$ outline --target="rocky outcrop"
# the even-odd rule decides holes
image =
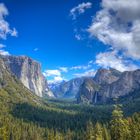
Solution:
[[[111,84],[113,82],[117,81],[119,78],[121,74],[121,72],[117,70],[112,68],[108,69],[104,69],[100,68],[97,72],[94,78],[94,81],[99,84],[102,85],[107,84]]]
[[[84,98],[86,102],[86,100],[89,100],[89,98],[87,99],[85,99],[86,95],[83,96],[84,93],[90,94],[92,95],[98,89],[94,90],[94,86],[93,88],[90,88],[94,85],[95,87],[95,84],[91,85],[92,81],[98,85],[98,87],[102,85],[103,86],[107,85],[117,80],[121,74],[122,73],[114,69],[110,68],[109,70],[105,69],[99,69],[96,74],[94,78],[92,77],[84,77],[76,78],[66,82],[67,81],[64,81],[60,83],[53,83],[49,85],[50,88],[53,92],[56,98],[77,98],[78,102],[80,102],[80,100],[84,101]],[[89,103],[90,102],[93,100],[96,101],[96,99],[90,99]],[[80,95],[84,97],[80,98]],[[98,94],[97,91],[96,93]],[[97,96],[92,96],[95,97]],[[82,92],[83,91],[85,92]]]
[[[47,95],[47,92],[50,92],[47,82],[41,71],[41,65],[36,61],[26,56],[13,56],[9,55],[11,56],[1,56],[5,64],[11,73],[15,75],[25,86],[37,95],[41,97]]]
[[[60,83],[54,84],[52,85],[51,83],[50,88],[53,92],[56,98],[70,98],[68,99],[72,98],[76,98],[77,94],[79,90],[79,88],[83,82],[85,78],[84,77],[80,78],[76,78],[69,81],[64,81]]]
[[[77,99],[78,102],[82,102],[87,101],[87,102],[96,104],[97,103],[104,103],[112,100],[115,98],[119,98],[127,96],[132,96],[132,94],[136,92],[133,91],[137,91],[140,90],[140,70],[131,71],[127,71],[122,73],[114,69],[108,69],[110,70],[104,69],[99,69],[93,80],[86,80],[83,82],[85,83],[80,86],[79,95]]]
[[[92,102],[96,103],[97,101],[98,96],[98,92],[97,92],[99,89],[99,85],[97,84],[96,83],[93,79],[94,78],[85,78],[84,81],[79,90],[77,98],[78,103],[82,102],[85,103],[94,103]]]
[[[140,89],[140,70],[135,70],[137,71],[127,71],[121,74],[120,78],[116,81],[110,84],[105,87],[102,88],[100,92],[100,95],[104,98],[115,98],[125,96],[135,91],[136,90]]]

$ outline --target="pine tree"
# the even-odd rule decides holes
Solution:
[[[107,125],[103,125],[103,136],[104,140],[111,140],[111,137],[109,132],[106,126]]]
[[[65,139],[66,140],[72,140],[72,134],[69,128],[66,134]]]
[[[123,111],[121,110],[121,106],[119,105],[115,105],[115,108],[112,113],[112,119],[110,123],[111,123],[111,129],[110,127],[111,131],[111,139],[114,140],[126,140],[130,139],[130,130],[129,125],[127,120],[123,118]]]
[[[54,140],[64,140],[63,137],[64,136],[60,133],[56,131]]]
[[[86,135],[86,140],[94,140],[95,138],[94,130],[93,125],[91,121],[90,120],[87,124]]]
[[[103,130],[101,124],[97,122],[95,126],[95,140],[103,140]]]
[[[0,138],[3,140],[9,140],[8,134],[6,126],[2,126],[4,127],[0,128]]]
[[[131,140],[140,140],[140,116],[137,114],[139,113],[135,113],[132,118],[133,119],[130,118],[128,119],[130,123],[131,136]]]

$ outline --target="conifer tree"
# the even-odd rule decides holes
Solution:
[[[94,130],[93,125],[91,121],[90,120],[87,124],[86,135],[86,140],[94,140],[95,138]]]
[[[97,122],[95,126],[95,140],[103,140],[103,130],[101,124]]]
[[[111,139],[114,140],[128,140],[130,137],[130,129],[128,123],[128,121],[127,120],[123,118],[123,110],[122,112],[121,107],[120,105],[116,105],[114,106],[115,108],[112,113],[112,119],[110,123],[111,123],[111,128],[110,126],[111,132]]]
[[[107,125],[103,125],[103,136],[104,140],[111,140],[111,137],[109,131],[106,126]]]
[[[69,128],[66,134],[65,139],[66,140],[72,140],[72,134]]]

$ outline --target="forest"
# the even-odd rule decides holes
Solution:
[[[0,139],[3,140],[127,140],[140,140],[140,113],[134,113],[130,115],[130,112],[125,109],[125,105],[118,104],[114,105],[99,105],[95,106],[91,105],[82,105],[74,104],[73,102],[52,100],[44,101],[44,106],[33,105],[26,103],[22,103],[14,104],[9,113],[5,113],[8,111],[2,106],[2,110],[0,114]],[[128,104],[127,107],[128,109]]]
[[[0,90],[0,140],[127,140],[140,140],[140,113],[138,113],[140,110],[140,100],[139,96],[133,100],[129,97],[118,101],[114,104],[104,104],[98,105],[82,104],[78,104],[74,101],[64,100],[48,100],[40,98],[32,94],[28,89],[23,86],[21,82],[14,77],[8,76],[8,74],[5,74],[5,80],[6,84]]]

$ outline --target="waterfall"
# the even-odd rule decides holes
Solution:
[[[98,94],[99,93],[95,92],[94,102],[96,105],[97,100],[97,96]]]

